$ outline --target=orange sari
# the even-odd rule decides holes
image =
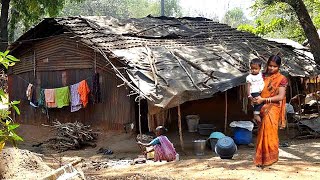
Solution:
[[[262,121],[259,125],[257,140],[256,148],[256,152],[254,162],[255,165],[261,165],[263,166],[270,165],[278,161],[279,147],[278,130],[279,126],[284,129],[285,125],[285,107],[286,99],[281,100],[283,101],[266,104],[262,107],[261,112]],[[272,97],[278,95],[279,91],[279,87],[286,87],[287,83],[287,78],[279,73],[270,75],[264,78],[265,87],[261,93],[261,97],[266,98]]]

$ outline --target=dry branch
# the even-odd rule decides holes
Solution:
[[[49,147],[58,151],[66,151],[72,149],[79,149],[85,146],[91,145],[90,146],[94,147],[97,145],[93,142],[95,141],[97,137],[97,133],[93,132],[90,128],[90,126],[83,125],[83,124],[79,122],[71,123],[60,123],[59,121],[55,121],[51,127],[55,129],[56,133],[55,137],[51,138],[45,142],[40,145],[44,144]]]

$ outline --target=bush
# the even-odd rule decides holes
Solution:
[[[16,145],[16,141],[23,141],[23,139],[15,133],[16,128],[18,128],[19,124],[14,123],[10,117],[11,112],[10,109],[14,109],[18,115],[19,114],[20,114],[19,108],[16,106],[21,102],[17,101],[8,102],[8,98],[6,93],[5,93],[3,89],[0,89],[0,103],[4,105],[6,105],[7,108],[0,109],[0,151],[2,150],[5,145],[8,141],[12,143],[15,147]],[[14,64],[19,61],[18,59],[11,55],[8,55],[10,51],[6,51],[4,52],[0,52],[0,62],[6,69],[10,66],[16,65]]]

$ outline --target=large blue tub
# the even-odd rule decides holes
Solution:
[[[240,145],[242,144],[246,145],[252,143],[252,131],[247,130],[247,129],[236,127],[234,129],[234,136],[233,138],[235,143]]]

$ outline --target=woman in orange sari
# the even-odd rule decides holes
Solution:
[[[265,86],[261,93],[261,97],[254,98],[253,103],[258,104],[264,103],[264,104],[261,110],[261,122],[258,122],[258,132],[256,148],[256,152],[254,162],[256,166],[261,167],[268,166],[278,161],[279,148],[278,128],[284,128],[286,123],[285,122],[285,106],[286,100],[285,100],[287,81],[286,77],[280,74],[279,70],[281,63],[281,59],[278,55],[273,55],[268,59],[266,72],[264,76],[264,82]]]

